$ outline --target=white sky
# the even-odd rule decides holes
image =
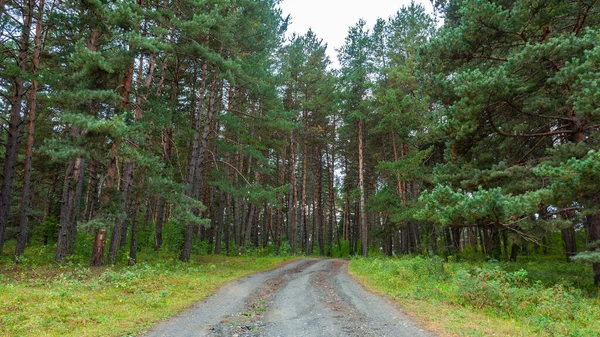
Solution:
[[[291,14],[291,24],[286,35],[290,36],[294,33],[301,35],[305,34],[309,28],[328,45],[328,54],[334,68],[338,67],[336,50],[343,45],[349,27],[355,25],[361,17],[366,21],[366,27],[371,29],[379,17],[386,19],[392,16],[402,7],[410,4],[411,0],[283,0],[280,5],[284,17]],[[432,13],[432,6],[429,0],[413,0],[417,3],[421,4],[428,12]]]

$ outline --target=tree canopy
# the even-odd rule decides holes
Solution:
[[[433,0],[435,14],[414,3],[370,26],[362,19],[349,28],[345,43],[338,51],[340,68],[333,70],[326,43],[312,31],[285,37],[290,17],[283,17],[277,0],[102,0],[75,1],[5,0],[0,5],[0,87],[2,182],[0,193],[0,253],[5,241],[16,240],[15,261],[19,262],[32,239],[56,246],[55,260],[59,263],[78,251],[90,255],[92,265],[135,262],[140,249],[171,250],[188,262],[192,253],[238,254],[258,249],[287,254],[452,254],[470,249],[493,259],[514,259],[529,249],[560,250],[566,259],[592,262],[596,279],[600,283],[600,207],[600,161],[598,133],[600,126],[600,61],[598,4],[593,1],[524,0]]]

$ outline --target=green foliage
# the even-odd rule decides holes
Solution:
[[[430,75],[426,92],[437,103],[437,127],[432,130],[445,138],[444,163],[434,168],[432,183],[437,184],[419,197],[423,207],[415,217],[444,226],[501,224],[517,230],[525,236],[534,236],[563,227],[565,216],[573,223],[583,215],[597,213],[596,199],[600,188],[597,184],[597,129],[579,126],[598,123],[597,104],[591,103],[598,94],[597,80],[598,65],[593,56],[597,54],[597,35],[595,26],[600,20],[597,12],[570,29],[560,23],[566,18],[576,19],[582,15],[582,9],[573,3],[553,1],[538,3],[524,0],[508,2],[500,1],[465,0],[461,1],[440,1],[435,4],[451,18],[422,51],[421,65],[424,77]],[[577,213],[540,221],[539,215],[550,209],[576,208]]]
[[[582,281],[580,266],[553,261],[535,261],[518,264],[447,262],[442,258],[433,255],[432,257],[406,257],[395,259],[386,258],[368,259],[354,259],[350,266],[351,272],[360,276],[369,285],[395,298],[407,301],[417,300],[426,302],[458,305],[478,316],[482,316],[486,319],[502,319],[513,320],[526,327],[528,332],[540,336],[594,336],[597,332],[594,322],[600,314],[597,309],[598,301],[597,290],[592,287],[591,280]]]
[[[600,241],[596,241],[591,243],[587,246],[587,250],[579,253],[576,256],[572,257],[572,260],[578,262],[583,262],[587,263],[594,264],[600,263]]]
[[[398,181],[405,182],[417,181],[423,179],[425,171],[422,163],[431,155],[433,148],[429,148],[421,151],[415,151],[395,162],[389,162],[381,161],[377,166],[378,169],[386,173],[394,175]]]
[[[350,257],[350,245],[349,241],[345,240],[341,240],[339,245],[336,245],[332,247],[332,257],[342,258],[346,258]]]
[[[0,265],[0,300],[4,305],[0,310],[3,336],[27,336],[50,335],[73,336],[92,335],[96,336],[121,335],[136,335],[153,324],[182,310],[214,292],[225,283],[248,274],[269,269],[281,264],[284,258],[213,257],[196,259],[187,264],[178,262],[173,255],[143,254],[139,258],[141,262],[136,266],[93,269],[73,263],[64,264],[57,268],[34,258],[27,263],[18,267],[5,264]]]
[[[468,192],[460,190],[454,191],[446,186],[439,185],[434,189],[423,193],[420,198],[423,208],[416,213],[418,219],[434,221],[444,226],[453,225],[492,224],[509,224],[536,213],[544,203],[545,199],[549,198],[551,192],[544,189],[533,192],[515,196],[503,193],[501,188],[490,189],[486,190],[481,187],[477,191]]]

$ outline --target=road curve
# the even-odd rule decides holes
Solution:
[[[347,273],[348,261],[339,259],[303,259],[294,261],[280,268],[266,272],[252,275],[230,283],[185,312],[153,327],[144,337],[248,336],[293,336],[297,337],[338,336],[362,336],[428,337],[434,335],[418,327],[386,300],[365,290]]]

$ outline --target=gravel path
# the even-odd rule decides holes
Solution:
[[[348,261],[336,259],[304,259],[295,261],[275,270],[249,276],[231,283],[185,312],[155,326],[145,337],[230,336],[294,336],[298,337],[337,336],[374,336],[417,337],[434,336],[413,323],[386,300],[363,289],[347,272]]]

